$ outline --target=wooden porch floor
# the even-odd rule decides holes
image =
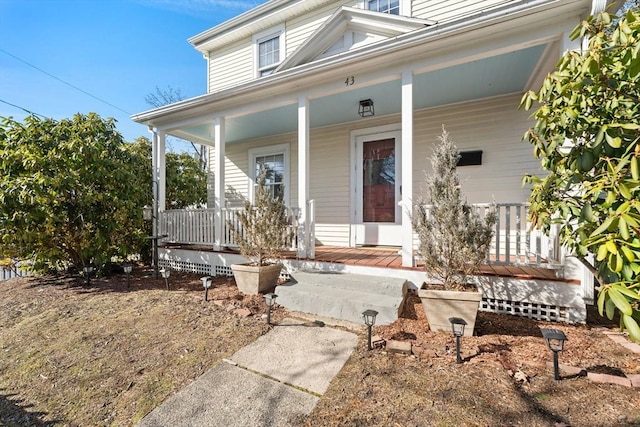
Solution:
[[[403,267],[401,255],[398,248],[366,247],[350,248],[352,247],[316,246],[314,261],[349,265],[353,265],[412,270],[423,270],[425,265],[418,262],[417,267]],[[573,282],[556,276],[556,270],[549,268],[528,266],[487,264],[480,266],[480,270],[483,275],[531,279]],[[285,258],[292,259],[297,259],[295,252],[285,253]]]

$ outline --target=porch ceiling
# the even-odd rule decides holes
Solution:
[[[543,56],[548,45],[542,44],[515,51],[414,75],[414,109],[420,109],[508,94],[523,92],[533,75],[538,72],[538,64],[544,60]],[[312,128],[355,121],[361,118],[357,115],[359,100],[371,98],[374,102],[376,116],[401,113],[401,81],[397,79],[310,100],[310,123]],[[282,106],[245,115],[228,118],[226,125],[226,144],[248,139],[297,131],[297,103]],[[182,136],[191,136],[196,140],[213,142],[213,131],[211,125],[203,124],[181,129]]]

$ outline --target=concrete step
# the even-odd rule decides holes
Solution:
[[[375,323],[379,325],[391,323],[397,319],[402,310],[407,288],[406,280],[402,279],[329,272],[324,272],[312,270],[302,270],[291,273],[291,281],[277,287],[275,292],[278,296],[277,303],[290,310],[303,312],[362,324],[362,312],[367,309],[372,309],[379,312]]]

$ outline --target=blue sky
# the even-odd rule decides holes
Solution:
[[[263,2],[259,0],[236,1],[212,0],[0,0],[0,101],[0,116],[10,116],[20,121],[28,114],[21,109],[6,104],[6,102],[54,119],[69,117],[76,113],[96,112],[103,117],[113,117],[118,121],[117,128],[129,142],[139,136],[149,136],[147,128],[130,120],[130,115],[153,108],[145,102],[145,96],[154,91],[156,86],[165,89],[169,86],[180,90],[186,98],[206,93],[206,61],[186,40],[191,37]],[[26,62],[93,95],[89,96],[24,63]],[[173,142],[173,150],[183,150],[179,143]]]

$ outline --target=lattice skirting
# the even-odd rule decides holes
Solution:
[[[528,302],[514,301],[490,298],[483,298],[481,303],[480,310],[485,311],[503,314],[508,314],[520,316],[542,321],[559,322],[571,322],[569,315],[570,308],[566,307]]]
[[[167,268],[171,270],[190,272],[206,275],[212,275],[212,266],[208,264],[192,262],[193,261],[180,261],[176,260],[160,259],[158,265],[162,268]]]
[[[160,257],[158,265],[162,268],[167,268],[172,270],[190,272],[204,275],[215,276],[222,276],[231,277],[233,273],[230,266],[226,260],[215,257],[207,257],[204,259],[201,258],[196,261],[189,256],[184,256],[174,257],[166,253],[165,256]],[[283,268],[280,275],[280,279],[288,280],[290,277],[289,272]]]

